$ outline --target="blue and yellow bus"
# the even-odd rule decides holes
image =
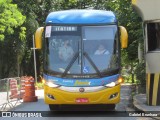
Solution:
[[[120,48],[127,48],[128,38],[127,32],[124,27],[120,26],[118,28],[118,22],[113,12],[109,11],[97,10],[66,10],[62,11],[51,12],[47,17],[45,23],[45,27],[38,28],[35,34],[35,38],[36,48],[39,49],[43,48],[43,52],[44,56],[43,60],[44,68],[44,75],[43,77],[45,81],[44,92],[44,100],[46,104],[48,104],[51,110],[59,110],[63,106],[105,106],[109,106],[114,110],[116,102],[117,104],[120,100],[120,84],[122,81],[120,74]]]

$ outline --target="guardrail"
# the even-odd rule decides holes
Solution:
[[[21,100],[25,91],[24,90],[24,86],[22,78],[18,77],[14,77],[16,78],[8,78],[0,79],[0,111],[5,111],[15,107],[19,101],[20,103],[21,101]]]

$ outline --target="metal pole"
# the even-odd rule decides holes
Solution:
[[[17,53],[17,70],[18,74],[17,72],[18,78],[20,76],[20,72],[19,63],[19,55]]]
[[[35,76],[35,80],[37,84],[37,73],[36,60],[36,56],[35,49],[37,48],[35,48],[34,35],[33,36],[33,50],[34,60],[34,64]]]
[[[9,102],[9,85],[10,79],[6,79],[7,81],[7,102]]]

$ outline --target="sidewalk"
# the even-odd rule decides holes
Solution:
[[[15,99],[8,99],[7,101],[7,92],[0,92],[0,111],[7,111],[11,110],[20,105],[23,104],[23,99],[13,98]],[[42,89],[40,90],[35,90],[35,93],[38,98],[39,99],[43,99],[44,97],[44,90]],[[9,93],[10,95],[10,92]]]
[[[147,105],[146,94],[137,94],[139,95],[135,95],[133,99],[133,103],[134,107],[140,111],[145,112],[143,113],[148,113],[153,112],[154,114],[154,112],[159,116],[160,116],[160,106],[149,106]],[[154,118],[160,120],[160,117],[153,117]]]

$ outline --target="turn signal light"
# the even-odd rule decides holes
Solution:
[[[124,81],[122,77],[119,77],[118,82],[119,83],[123,83]]]
[[[42,79],[42,83],[45,84],[46,83],[45,79]]]

